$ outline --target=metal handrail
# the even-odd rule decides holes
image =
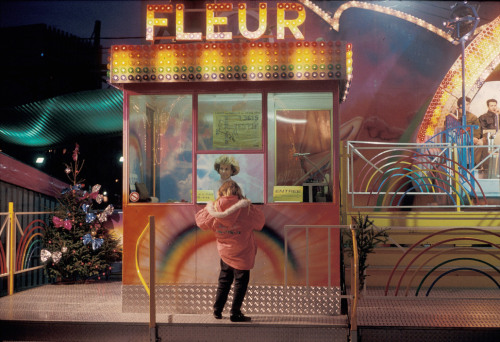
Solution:
[[[140,270],[138,256],[139,245],[143,237],[143,236],[150,227],[150,224],[148,223],[143,230],[138,238],[136,242],[135,255],[135,264],[137,273],[141,283],[149,296],[150,296],[150,289],[144,279]]]
[[[353,248],[352,255],[352,259],[353,271],[351,272],[351,291],[353,294],[353,296],[350,319],[350,331],[351,341],[357,341],[357,310],[359,294],[359,257],[357,244],[356,233],[356,228],[351,226],[350,229],[352,237]]]
[[[485,186],[481,181],[476,173],[477,169],[486,163],[490,164],[490,172],[494,163],[488,161],[495,161],[500,151],[500,145],[475,146],[472,148],[488,148],[489,154],[477,165],[463,166],[457,158],[457,151],[466,151],[472,149],[469,145],[459,146],[448,143],[387,143],[356,141],[347,141],[346,146],[346,155],[343,159],[346,163],[346,195],[351,198],[345,202],[350,202],[351,207],[359,209],[364,208],[382,209],[389,208],[428,208],[427,204],[418,203],[406,205],[399,200],[394,201],[397,195],[402,198],[411,195],[413,199],[421,195],[450,198],[450,203],[437,204],[441,208],[452,208],[458,211],[464,207],[491,208],[498,208],[498,204],[488,203],[486,196],[496,196],[491,193],[486,194],[484,190]],[[362,170],[357,170],[364,176],[360,177],[355,173],[354,162],[356,158],[363,163]],[[500,190],[500,179],[495,174],[491,180],[497,180]],[[488,185],[489,192],[492,185]],[[476,198],[471,202],[470,198]]]
[[[149,309],[150,318],[149,325],[150,341],[154,342],[158,341],[158,332],[156,324],[156,299],[155,295],[156,279],[155,244],[155,223],[154,216],[149,216],[148,223],[145,227],[136,241],[135,258],[136,271],[137,271],[139,278],[149,297]],[[149,239],[150,237],[149,246],[149,266],[150,270],[149,275],[149,288],[145,281],[140,270],[138,256],[139,245],[145,233],[149,228]]]
[[[306,287],[309,287],[309,228],[318,229],[329,229],[328,232],[328,288],[332,287],[331,286],[331,256],[330,252],[331,246],[331,240],[330,229],[345,229],[351,227],[348,225],[285,225],[284,228],[284,250],[285,255],[284,272],[284,287],[286,292],[288,280],[288,275],[286,266],[288,261],[288,231],[292,229],[301,228],[305,228],[306,230]]]
[[[44,265],[35,266],[30,268],[22,269],[16,265],[18,251],[16,248],[16,234],[17,236],[16,227],[22,238],[27,234],[23,230],[19,221],[18,216],[25,215],[33,215],[50,214],[53,212],[14,212],[14,202],[9,202],[8,212],[4,213],[0,213],[0,216],[6,216],[6,220],[1,224],[0,231],[0,236],[6,231],[6,273],[0,274],[0,278],[7,277],[7,294],[10,295],[14,294],[14,276],[20,274],[26,273],[37,270],[42,269]],[[39,233],[34,235],[40,235]],[[31,233],[32,229],[28,234]]]
[[[353,342],[357,341],[357,311],[359,291],[358,286],[359,282],[358,275],[358,267],[359,259],[355,229],[352,225],[285,225],[284,228],[285,258],[284,267],[284,289],[286,293],[288,278],[287,272],[288,252],[288,231],[292,229],[301,228],[306,228],[306,259],[305,263],[306,267],[306,287],[309,288],[309,229],[328,229],[328,271],[328,287],[330,290],[331,284],[331,235],[330,233],[331,229],[350,229],[352,235],[353,249],[352,263],[354,266],[354,272],[351,272],[351,288],[353,288],[352,295],[352,304],[350,312],[350,335]]]
[[[422,242],[432,237],[450,232],[465,231],[475,231],[493,235],[493,236],[500,237],[500,233],[496,233],[485,229],[468,227],[461,227],[459,228],[452,228],[440,230],[425,236],[416,242],[408,249],[405,252],[399,259],[396,263],[391,272],[389,276],[385,286],[384,295],[387,296],[389,289],[390,284],[393,277],[396,271],[403,260],[411,251],[421,245]],[[422,255],[431,248],[438,246],[446,242],[458,240],[469,240],[489,243],[490,244],[500,249],[500,246],[484,240],[468,237],[457,237],[459,238],[447,239],[436,243],[431,246],[426,248],[422,251],[415,257],[413,257],[409,264],[405,268],[404,272],[400,277],[397,286],[395,296],[399,292],[399,288],[401,284],[403,278],[405,274],[408,270],[411,265]]]

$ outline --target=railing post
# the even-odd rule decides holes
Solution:
[[[150,240],[150,260],[149,264],[150,272],[150,277],[149,281],[150,285],[150,296],[149,300],[150,312],[150,320],[149,324],[150,334],[150,341],[154,342],[158,341],[158,337],[156,323],[156,313],[155,290],[155,275],[156,271],[155,252],[155,223],[154,216],[149,216]]]
[[[286,225],[285,224],[284,231],[284,255],[285,253],[284,259],[285,257],[284,264],[284,293],[286,296],[287,292],[288,272],[288,266],[287,268],[288,258],[288,230]]]
[[[343,142],[340,147],[341,147],[340,156],[341,156],[340,161],[341,159],[340,168],[340,201],[339,205],[340,209],[340,219],[341,224],[347,224],[347,209],[348,193],[348,189],[350,189],[349,164],[349,157],[348,151],[349,153],[348,147],[346,142]]]
[[[357,243],[356,236],[356,230],[351,226],[352,241],[353,257],[351,262],[353,271],[351,282],[351,288],[353,288],[353,302],[351,310],[350,325],[350,330],[351,342],[357,342],[357,310],[359,291],[358,285],[359,281],[358,277],[359,273],[359,259]]]
[[[14,295],[14,285],[15,263],[16,239],[14,206],[14,202],[9,202],[9,228],[7,236],[7,243],[8,249],[7,255],[8,265],[8,295]]]
[[[454,186],[458,189],[459,189],[459,186],[458,185],[460,181],[459,180],[458,160],[458,158],[456,144],[453,144],[454,148],[453,158],[454,162],[454,178],[455,182]],[[460,197],[458,193],[455,194],[456,199],[457,209],[458,212],[461,211],[460,207],[461,203],[460,201]]]

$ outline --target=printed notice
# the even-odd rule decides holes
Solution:
[[[197,203],[206,203],[210,201],[214,201],[214,191],[212,190],[197,190]]]
[[[273,198],[274,202],[303,202],[303,186],[274,186],[273,191]]]
[[[249,148],[253,149],[262,147],[262,137],[261,139],[262,125],[261,118],[262,116],[260,112],[214,112],[214,123],[213,127],[214,131],[213,138],[213,145],[215,149],[244,149]]]

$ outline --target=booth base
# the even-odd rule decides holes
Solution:
[[[340,315],[340,287],[312,287],[290,286],[286,287],[280,286],[249,286],[242,310],[246,314],[301,315]],[[156,308],[159,313],[192,314],[212,314],[217,285],[156,285]],[[123,285],[122,290],[123,312],[140,312],[145,313],[149,312],[149,298],[143,286]],[[232,301],[233,292],[231,289],[224,313],[227,315]]]

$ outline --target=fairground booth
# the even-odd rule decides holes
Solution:
[[[150,217],[154,217],[154,260],[158,303],[178,312],[211,312],[219,268],[219,258],[213,233],[200,230],[195,223],[195,213],[216,197],[220,176],[214,166],[216,159],[224,155],[234,160],[239,169],[231,176],[242,188],[245,196],[264,211],[266,219],[264,230],[255,233],[258,246],[256,265],[252,272],[245,310],[249,312],[318,313],[339,314],[340,275],[339,158],[340,149],[339,106],[348,93],[352,71],[352,45],[344,41],[327,41],[306,33],[320,17],[299,2],[209,2],[198,8],[174,1],[163,4],[147,5],[147,37],[144,45],[116,45],[111,48],[110,83],[123,91],[124,134],[123,273],[123,311],[132,311],[147,307],[148,298],[143,286],[150,274]],[[307,301],[302,294],[307,290]]]

